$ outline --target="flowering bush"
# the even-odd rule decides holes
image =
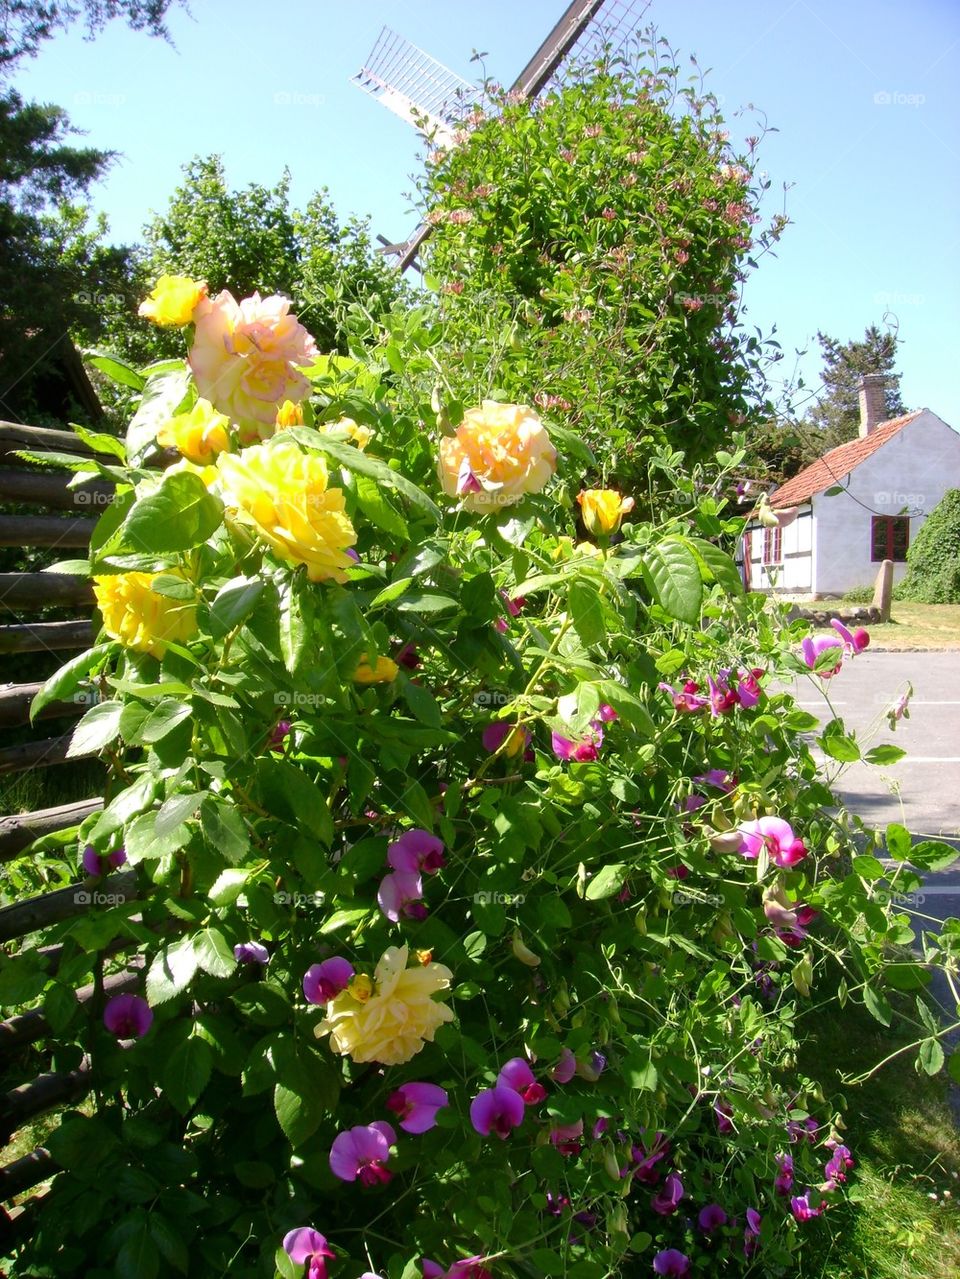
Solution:
[[[192,370],[163,368],[150,377],[117,465],[76,460],[119,485],[90,543],[103,635],[43,686],[33,709],[88,688],[100,694],[75,731],[74,748],[108,752],[114,773],[105,808],[78,832],[86,874],[135,871],[138,895],[48,930],[64,949],[43,1009],[68,1051],[90,1054],[96,1111],[69,1113],[47,1143],[61,1170],[13,1273],[222,1274],[396,1279],[709,1274],[788,1270],[810,1222],[837,1201],[856,1156],[842,1144],[842,1118],[794,1063],[800,1015],[843,968],[842,995],[889,1019],[888,990],[921,988],[926,965],[885,962],[885,946],[913,935],[877,887],[920,882],[852,845],[803,735],[815,728],[778,679],[799,672],[817,681],[849,656],[842,636],[807,669],[802,625],[786,631],[741,584],[719,540],[739,527],[711,497],[664,522],[628,522],[631,495],[593,488],[593,459],[578,437],[523,404],[480,403],[455,428],[444,396],[428,414],[378,359],[293,362],[311,385],[291,414],[288,372],[225,399],[204,380],[202,314],[187,335]],[[151,470],[143,464],[203,395],[231,420],[215,468]],[[950,851],[890,828],[887,851],[920,867],[941,864]],[[413,317],[393,348],[405,369],[435,354],[436,339]],[[582,485],[597,542],[574,542],[573,514],[556,502],[558,487]],[[274,299],[231,305],[230,314],[282,322],[304,354],[311,342]],[[836,761],[860,757],[859,743],[833,720],[818,743]],[[143,981],[103,1005],[102,974],[127,967]],[[923,1027],[925,1068],[943,1064],[937,1025]],[[78,1007],[69,984],[91,973],[101,994]]]

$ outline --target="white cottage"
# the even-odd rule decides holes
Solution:
[[[884,375],[866,375],[860,383],[860,436],[832,450],[786,482],[768,498],[778,518],[777,528],[766,528],[752,520],[744,534],[742,571],[749,589],[818,596],[840,595],[851,589],[873,584],[882,560],[893,560],[895,583],[905,574],[907,549],[920,526],[948,490],[960,487],[960,433],[926,408],[883,422]]]

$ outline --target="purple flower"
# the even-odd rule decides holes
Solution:
[[[576,1074],[588,1082],[596,1082],[606,1067],[607,1061],[605,1054],[593,1049],[586,1059],[577,1059],[576,1068]]]
[[[734,1131],[734,1126],[732,1122],[733,1110],[728,1103],[718,1100],[714,1106],[714,1113],[716,1118],[718,1134],[723,1135],[728,1135]]]
[[[420,875],[414,872],[395,871],[388,874],[382,879],[378,893],[378,903],[383,914],[392,922],[398,922],[401,916],[410,919],[421,920],[426,917],[428,911],[422,900],[422,883]]]
[[[90,876],[103,876],[127,862],[127,855],[123,846],[112,852],[100,855],[92,845],[86,845],[82,857],[82,867]]]
[[[279,721],[273,730],[267,744],[270,751],[282,751],[284,747],[284,743],[292,728],[292,722],[285,719]]]
[[[821,1215],[826,1205],[822,1203],[816,1207],[811,1206],[810,1199],[811,1190],[808,1188],[802,1196],[796,1196],[790,1199],[791,1212],[797,1222],[802,1223]]]
[[[765,847],[772,862],[779,867],[785,869],[790,869],[807,855],[807,850],[802,840],[795,836],[793,829],[784,819],[774,816],[769,816],[740,824],[739,831],[742,838],[740,852],[746,857],[757,858],[761,850]]]
[[[421,660],[416,647],[414,643],[408,642],[396,654],[394,660],[398,665],[410,670],[418,669],[421,664]]]
[[[556,1083],[565,1084],[570,1082],[576,1071],[576,1058],[572,1051],[565,1047],[562,1051],[559,1061],[547,1073]]]
[[[651,1198],[651,1208],[660,1215],[670,1215],[675,1212],[684,1195],[684,1189],[679,1176],[675,1173],[671,1173],[667,1177],[662,1188]]]
[[[307,1001],[313,1004],[325,1004],[334,999],[348,986],[355,973],[353,965],[347,960],[341,957],[333,957],[310,967],[305,974],[303,980],[303,990]]]
[[[794,1169],[793,1158],[789,1153],[777,1156],[777,1165],[778,1171],[775,1180],[775,1192],[780,1195],[788,1195],[793,1186],[794,1176]]]
[[[658,689],[671,693],[675,710],[691,713],[704,709],[711,704],[708,699],[699,694],[699,683],[692,680],[686,680],[680,693],[670,684],[663,682],[658,684]]]
[[[839,619],[832,619],[830,624],[837,632],[843,642],[845,650],[850,656],[854,656],[865,650],[870,645],[870,637],[868,632],[862,627],[851,633],[848,629]]]
[[[854,1163],[850,1150],[843,1144],[837,1146],[831,1158],[825,1166],[825,1177],[828,1181],[841,1183],[846,1181],[846,1172],[854,1167]]]
[[[390,1125],[382,1121],[376,1121],[367,1126],[356,1126],[339,1134],[333,1141],[329,1158],[330,1167],[336,1177],[351,1182],[358,1180],[365,1186],[385,1184],[391,1180],[393,1174],[385,1167],[390,1155],[390,1147],[396,1143],[396,1134]]]
[[[690,1258],[676,1249],[667,1249],[661,1251],[654,1256],[653,1265],[654,1273],[658,1276],[674,1279],[685,1279],[692,1274]]]
[[[423,1082],[410,1082],[399,1087],[387,1099],[386,1105],[396,1116],[400,1127],[408,1133],[421,1134],[433,1128],[436,1124],[437,1112],[449,1104],[448,1094],[444,1089],[435,1084]]]
[[[747,1230],[754,1235],[759,1235],[762,1222],[762,1218],[759,1212],[751,1207],[746,1210]]]
[[[702,1230],[708,1233],[720,1228],[728,1222],[728,1216],[720,1204],[712,1203],[701,1209],[698,1215],[698,1224]]]
[[[513,1129],[519,1126],[523,1121],[525,1106],[523,1099],[515,1089],[498,1085],[492,1089],[483,1091],[471,1102],[470,1113],[471,1123],[476,1131],[486,1137],[492,1130],[500,1139],[505,1139]]]
[[[283,1239],[283,1248],[294,1263],[301,1266],[309,1261],[308,1279],[327,1279],[326,1260],[336,1255],[329,1247],[326,1238],[311,1227],[300,1227],[290,1231]]]
[[[431,874],[436,872],[445,864],[444,845],[442,841],[420,827],[405,832],[388,846],[387,861],[394,871],[416,874],[421,873]]]
[[[234,950],[235,959],[241,963],[247,963],[266,964],[269,959],[269,952],[263,944],[255,941],[250,941],[235,945]]]
[[[551,1130],[549,1136],[550,1141],[563,1156],[570,1157],[579,1154],[582,1147],[582,1138],[584,1129],[583,1120],[581,1119],[571,1124],[555,1125]]]
[[[706,774],[694,776],[692,780],[701,785],[706,785],[720,790],[725,793],[729,793],[736,788],[736,781],[728,771],[720,769],[711,769]]]
[[[522,1098],[526,1105],[536,1104],[544,1100],[548,1094],[546,1089],[536,1079],[528,1063],[522,1058],[517,1057],[508,1061],[501,1070],[497,1079],[497,1086],[513,1088]]]
[[[119,994],[108,1000],[104,1009],[103,1018],[106,1028],[120,1040],[127,1040],[141,1038],[149,1031],[153,1021],[153,1012],[145,1000],[136,994]]]
[[[789,1141],[793,1144],[802,1138],[814,1143],[819,1126],[817,1120],[809,1115],[804,1121],[788,1120],[786,1127]]]
[[[459,496],[478,493],[482,491],[482,485],[471,467],[469,457],[465,456],[459,469],[456,487],[456,492]]]
[[[554,754],[562,761],[583,762],[591,762],[597,759],[603,740],[603,731],[599,721],[592,721],[590,730],[584,737],[577,739],[567,738],[554,730],[551,735],[551,743]]]
[[[601,703],[598,710],[597,719],[602,723],[611,723],[619,718],[618,712],[610,705],[606,703]]]
[[[740,705],[746,709],[750,709],[758,703],[763,691],[758,679],[766,672],[761,670],[739,671],[736,678],[736,695]]]
[[[837,664],[833,668],[816,672],[822,678],[830,678],[841,670],[844,650],[842,640],[834,636],[823,636],[815,639],[808,636],[801,641],[801,651],[804,662],[811,670],[815,668],[820,655],[829,649],[837,649]]]
[[[498,751],[503,744],[507,743],[503,754],[509,758],[526,751],[531,739],[529,730],[505,721],[495,721],[484,728],[482,735],[482,744],[485,750],[491,753]]]
[[[632,1158],[638,1163],[633,1176],[642,1183],[652,1185],[659,1179],[660,1172],[655,1166],[668,1155],[671,1147],[663,1132],[656,1132],[653,1143],[648,1152],[642,1144],[635,1145],[632,1149]]]

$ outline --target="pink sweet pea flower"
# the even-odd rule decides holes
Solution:
[[[82,857],[82,867],[90,876],[103,876],[127,862],[127,855],[124,847],[122,846],[112,852],[100,855],[92,845],[86,845]]]
[[[482,735],[482,742],[484,749],[491,753],[496,752],[507,739],[511,739],[504,753],[508,758],[526,750],[530,743],[531,738],[529,730],[503,721],[495,721],[484,728]],[[516,738],[511,738],[512,734],[517,734]]]
[[[551,1079],[558,1083],[563,1084],[569,1083],[576,1071],[576,1057],[569,1048],[563,1048],[558,1062],[548,1072]]]
[[[678,1250],[673,1248],[659,1251],[653,1259],[653,1269],[655,1274],[666,1279],[688,1279],[692,1274],[692,1264],[689,1257]]]
[[[329,1248],[326,1238],[311,1227],[301,1227],[290,1231],[284,1238],[282,1246],[294,1264],[300,1266],[308,1262],[307,1279],[327,1279],[326,1259],[333,1259],[336,1254]]]
[[[641,1143],[632,1147],[631,1156],[637,1164],[634,1174],[635,1178],[642,1183],[650,1185],[655,1184],[659,1178],[660,1172],[655,1166],[668,1155],[671,1148],[670,1143],[662,1132],[656,1132],[654,1138],[653,1143],[648,1152]]]
[[[778,1170],[774,1185],[776,1193],[780,1195],[788,1195],[793,1186],[794,1178],[794,1168],[793,1159],[790,1154],[782,1154],[777,1157],[777,1166]]]
[[[234,946],[234,956],[239,963],[258,964],[267,964],[269,960],[269,951],[261,942],[249,941]]]
[[[721,790],[724,793],[729,793],[736,789],[737,781],[728,771],[720,769],[711,769],[705,774],[692,777],[693,782]]]
[[[742,839],[739,851],[746,857],[757,858],[762,848],[766,847],[770,860],[779,867],[787,869],[795,865],[808,854],[803,841],[796,837],[791,827],[784,819],[777,817],[765,817],[741,824],[739,829]]]
[[[596,760],[603,741],[603,731],[599,721],[593,721],[589,731],[584,737],[577,739],[569,739],[554,730],[551,735],[551,744],[555,755],[562,761],[591,762]]]
[[[829,649],[837,649],[837,665],[831,669],[823,670],[816,673],[822,678],[829,678],[838,673],[842,667],[843,645],[839,638],[832,636],[825,636],[814,638],[807,636],[801,643],[801,650],[804,662],[811,670],[815,668],[820,655]]]
[[[717,1125],[718,1134],[723,1135],[728,1135],[734,1131],[734,1126],[732,1122],[733,1110],[728,1103],[718,1100],[713,1107]]]
[[[570,1157],[579,1154],[582,1148],[582,1138],[584,1129],[583,1120],[581,1119],[574,1123],[554,1126],[551,1130],[549,1136],[550,1141],[563,1156]]]
[[[598,710],[597,717],[601,723],[611,723],[619,718],[618,714],[613,707],[605,703],[601,703]]]
[[[759,1212],[751,1207],[746,1210],[747,1230],[754,1235],[759,1235],[761,1230],[762,1218]]]
[[[499,593],[506,609],[511,618],[518,616],[526,602],[525,597],[518,597],[513,600],[505,590],[501,589]],[[509,629],[509,621],[504,617],[495,619],[494,626],[499,632],[506,633]]]
[[[388,846],[387,861],[394,871],[409,873],[435,873],[445,865],[444,846],[443,841],[421,828],[416,828],[405,832]]]
[[[401,916],[408,919],[421,920],[426,917],[428,911],[422,900],[422,882],[419,874],[410,872],[395,871],[383,877],[380,885],[377,899],[381,910],[385,917],[392,922],[398,922]]]
[[[651,1207],[657,1213],[664,1216],[673,1214],[684,1196],[684,1188],[680,1179],[676,1173],[671,1173],[667,1177],[662,1188],[651,1198]]]
[[[303,990],[307,1001],[313,1004],[325,1004],[336,998],[349,984],[355,974],[354,966],[347,960],[341,957],[333,957],[310,967],[305,974],[303,980]]]
[[[443,1275],[443,1279],[492,1279],[492,1273],[485,1265],[485,1257],[475,1255],[453,1263]]]
[[[824,1173],[828,1182],[835,1183],[841,1183],[846,1181],[846,1172],[854,1167],[854,1163],[850,1150],[843,1144],[837,1146],[831,1158],[825,1166]]]
[[[702,1230],[708,1233],[720,1228],[728,1222],[728,1216],[719,1204],[713,1203],[704,1207],[698,1215],[698,1224]]]
[[[524,1118],[525,1105],[521,1096],[514,1088],[498,1085],[492,1089],[483,1091],[471,1102],[470,1113],[471,1123],[477,1132],[487,1137],[492,1130],[500,1139],[505,1139],[515,1127],[520,1126]]]
[[[758,703],[763,691],[758,680],[765,672],[759,669],[749,671],[740,671],[737,676],[736,693],[740,705],[746,709],[750,709]]]
[[[391,1181],[392,1175],[385,1166],[390,1156],[390,1147],[396,1143],[396,1134],[390,1125],[382,1121],[375,1121],[370,1125],[354,1127],[339,1134],[333,1141],[329,1158],[330,1167],[335,1176],[345,1181],[352,1182],[358,1180],[367,1187]]]
[[[790,1199],[791,1212],[797,1222],[802,1223],[821,1215],[826,1206],[823,1202],[816,1207],[811,1206],[810,1200],[811,1190],[807,1189],[802,1196],[796,1196]]]
[[[671,685],[665,682],[658,683],[658,689],[670,692],[676,710],[687,713],[693,713],[706,708],[710,705],[710,700],[699,694],[699,684],[692,680],[688,680],[683,684],[683,689],[679,692]]]
[[[460,496],[482,492],[482,484],[471,468],[469,456],[464,456],[459,469],[456,484],[456,494]]]
[[[399,1126],[408,1133],[421,1134],[436,1126],[436,1116],[438,1111],[449,1104],[448,1094],[444,1089],[431,1083],[421,1082],[410,1082],[399,1087],[388,1097],[386,1105],[397,1117]]]
[[[283,718],[277,723],[272,732],[267,744],[269,750],[277,752],[281,752],[284,748],[285,739],[290,733],[292,729],[292,722]]]
[[[120,1040],[139,1039],[148,1033],[153,1021],[153,1013],[146,1000],[135,994],[126,993],[114,996],[108,1000],[104,1008],[103,1019],[106,1028]]]
[[[831,619],[831,625],[841,637],[845,650],[850,656],[854,656],[865,650],[870,644],[870,635],[865,629],[859,628],[851,633],[847,627],[837,619]]]
[[[536,1079],[529,1065],[523,1058],[517,1057],[508,1061],[501,1070],[497,1079],[497,1085],[512,1088],[517,1091],[527,1105],[537,1104],[547,1097],[547,1090]]]
[[[718,680],[714,680],[712,676],[708,677],[709,701],[711,716],[715,718],[732,710],[739,702],[737,693],[730,688],[725,677],[720,673]]]

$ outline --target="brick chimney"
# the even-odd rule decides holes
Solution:
[[[869,435],[887,416],[885,393],[888,379],[886,374],[873,373],[862,375],[859,384],[859,407],[860,413],[859,436],[863,438]]]

